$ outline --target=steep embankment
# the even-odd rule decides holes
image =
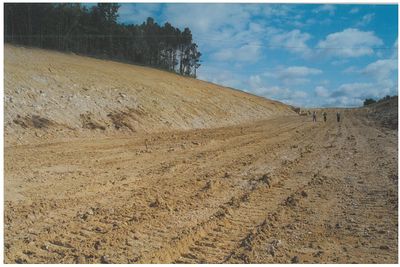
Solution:
[[[177,129],[207,128],[242,123],[273,116],[294,113],[289,106],[239,91],[149,68],[90,58],[69,54],[5,45],[5,129],[6,143],[25,143],[34,138],[60,137],[73,135],[84,136],[138,132],[150,132]]]
[[[374,121],[380,125],[392,129],[398,129],[398,98],[397,96],[387,100],[383,101],[373,104],[361,109],[361,112],[366,112],[366,116],[371,120]]]

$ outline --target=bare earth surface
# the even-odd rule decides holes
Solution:
[[[333,120],[333,113],[328,113],[328,122],[311,123],[309,117],[291,115],[244,125],[204,130],[180,131],[159,134],[135,135],[128,138],[78,138],[65,142],[49,142],[44,144],[11,146],[5,148],[5,262],[10,263],[18,262],[37,263],[133,263],[137,262],[188,263],[276,263],[280,262],[359,263],[394,263],[398,261],[397,204],[397,131],[379,127],[364,117],[350,110],[343,113],[343,120],[340,124]]]
[[[328,110],[328,122],[312,123],[310,116],[300,116],[289,106],[239,91],[153,69],[59,53],[5,45],[5,109],[4,188],[5,196],[4,255],[6,263],[299,263],[398,263],[398,161],[397,98],[367,108],[341,110],[343,119],[339,124],[335,120],[335,110]]]
[[[287,105],[229,88],[155,69],[45,50],[5,45],[4,62],[5,111],[4,118],[6,145],[25,144],[37,141],[42,142],[48,139],[78,137],[100,137],[124,134],[130,136],[135,133],[169,131],[228,126],[268,118],[279,115],[294,114],[293,110]]]

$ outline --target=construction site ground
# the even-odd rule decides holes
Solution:
[[[397,130],[381,126],[360,111],[349,109],[342,111],[342,121],[337,123],[333,110],[328,110],[328,122],[312,123],[311,116],[281,115],[263,120],[218,128],[168,131],[122,135],[49,139],[21,144],[10,144],[5,147],[5,263],[345,263],[398,263],[398,171]]]

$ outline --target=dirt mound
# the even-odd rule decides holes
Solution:
[[[392,129],[398,129],[398,97],[396,96],[388,100],[375,103],[366,107],[365,109],[367,113],[367,117],[372,120],[376,121],[378,123],[382,126]]]
[[[147,132],[228,126],[284,114],[295,114],[291,107],[284,104],[206,82],[154,69],[90,58],[70,54],[5,45],[5,127],[6,143],[17,141],[23,143],[39,134],[42,138],[49,137],[91,136],[120,133]]]

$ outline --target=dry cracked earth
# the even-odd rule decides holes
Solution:
[[[312,123],[309,116],[287,115],[249,124],[220,128],[145,134],[136,133],[130,137],[84,138],[5,147],[5,263],[398,263],[398,171],[397,130],[381,127],[360,113],[346,110],[340,123],[335,122],[333,111],[328,111],[328,122]]]

